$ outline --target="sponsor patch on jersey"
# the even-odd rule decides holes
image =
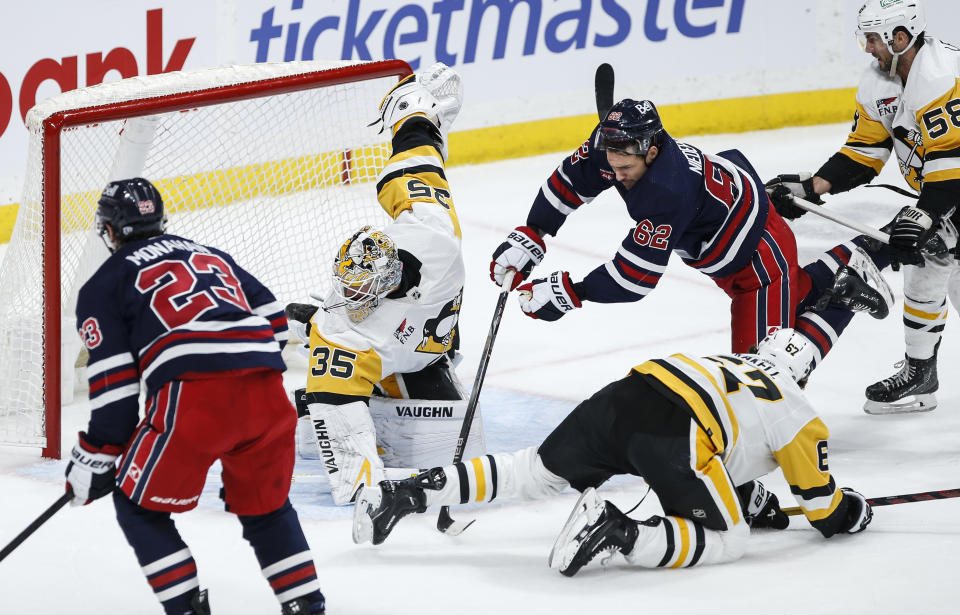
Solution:
[[[879,117],[895,114],[898,108],[897,102],[899,99],[898,95],[892,97],[882,98],[875,101]]]
[[[415,330],[415,327],[411,325],[407,326],[407,321],[405,318],[395,331],[394,336],[401,344],[405,344]]]

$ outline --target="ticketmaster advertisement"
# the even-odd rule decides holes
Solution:
[[[12,3],[4,9],[0,71],[0,205],[19,199],[27,141],[22,119],[34,103],[58,92],[123,78],[232,63],[278,62],[306,59],[404,59],[415,69],[442,60],[463,74],[466,102],[456,129],[470,130],[594,113],[593,76],[597,64],[608,61],[617,71],[617,97],[643,97],[667,105],[853,87],[867,62],[853,34],[860,0],[829,2],[810,0],[223,0],[94,0],[80,3],[61,0],[39,0],[29,3]],[[929,32],[947,40],[960,40],[960,22],[951,15],[953,0],[927,0]]]

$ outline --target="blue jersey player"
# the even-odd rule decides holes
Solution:
[[[161,195],[148,180],[138,178],[109,182],[98,202],[96,225],[112,253],[79,291],[76,323],[90,358],[87,368],[91,414],[86,432],[81,432],[66,471],[67,488],[73,491],[73,505],[82,505],[112,493],[117,519],[153,591],[167,614],[210,614],[206,590],[200,590],[195,560],[171,519],[171,512],[184,512],[196,507],[209,467],[218,459],[222,462],[223,496],[228,510],[236,514],[285,615],[323,613],[324,603],[310,551],[288,494],[293,467],[296,414],[283,389],[281,349],[288,326],[282,308],[269,290],[224,252],[164,232],[166,224]],[[144,417],[139,417],[139,394],[145,392]]]
[[[653,102],[625,99],[614,105],[583,145],[557,167],[538,192],[524,226],[516,228],[493,253],[490,276],[499,286],[507,269],[516,269],[515,288],[543,260],[546,250],[545,236],[557,234],[569,215],[610,187],[618,190],[634,223],[612,257],[576,283],[562,270],[520,286],[522,311],[533,318],[555,320],[589,301],[603,303],[639,301],[654,289],[664,272],[671,253],[676,253],[684,262],[710,276],[732,299],[732,352],[746,352],[776,327],[793,327],[813,341],[820,361],[857,310],[866,310],[878,318],[887,315],[892,296],[877,267],[887,265],[886,254],[861,251],[862,237],[836,247],[816,263],[799,268],[794,234],[769,203],[764,185],[747,159],[737,149],[710,155],[691,145],[676,141],[665,130]]]

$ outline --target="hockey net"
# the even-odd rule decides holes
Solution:
[[[163,197],[169,220],[168,232],[225,250],[273,291],[281,302],[306,300],[309,293],[329,289],[329,263],[346,234],[367,223],[382,224],[388,220],[377,203],[373,181],[389,157],[389,138],[366,125],[377,116],[377,106],[388,88],[411,69],[402,61],[360,63],[311,61],[228,67],[145,76],[68,92],[39,103],[26,117],[30,138],[25,185],[14,230],[0,270],[0,443],[42,447],[44,456],[60,457],[60,408],[72,397],[73,367],[81,350],[73,316],[78,289],[109,253],[92,229],[97,198],[108,180],[139,176],[152,180]]]

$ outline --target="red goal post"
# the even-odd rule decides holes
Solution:
[[[329,288],[329,263],[346,234],[367,223],[385,223],[372,183],[389,156],[389,137],[368,126],[377,116],[377,105],[392,84],[412,71],[403,60],[377,62],[296,62],[226,67],[139,77],[64,93],[37,104],[26,116],[30,139],[24,190],[11,240],[0,267],[0,404],[0,443],[42,447],[44,457],[60,458],[61,406],[72,402],[73,368],[80,352],[79,337],[72,331],[77,290],[108,254],[93,230],[93,215],[101,188],[109,180],[142,175],[154,182],[162,193],[169,219],[168,231],[230,252],[240,264],[266,283],[282,302],[296,301]]]

